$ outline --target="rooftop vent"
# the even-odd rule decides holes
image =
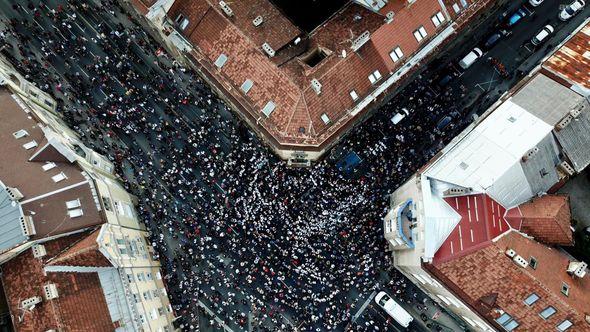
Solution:
[[[392,22],[395,15],[396,14],[392,11],[388,11],[390,12],[387,12],[386,17],[386,23],[390,23]]]
[[[263,17],[259,15],[259,16],[256,17],[252,22],[255,27],[258,27],[263,24]]]
[[[519,255],[516,255],[513,259],[514,262],[521,267],[524,268],[528,267],[528,262],[524,258]]]
[[[233,17],[234,15],[233,11],[225,1],[219,1],[219,4],[224,13],[229,17]]]
[[[320,82],[316,79],[315,78],[311,80],[311,87],[315,92],[318,96],[321,92],[321,90],[322,86]]]
[[[515,250],[511,249],[507,249],[505,252],[505,253],[508,257],[513,258],[517,255],[516,254]]]
[[[24,197],[22,193],[16,188],[12,187],[7,187],[6,186],[5,191],[12,201],[18,201]]]
[[[13,137],[14,135],[15,139],[19,139],[28,136],[29,134],[26,130],[22,129],[13,133]]]
[[[555,126],[557,130],[562,130],[570,124],[573,119],[573,116],[569,113]]]
[[[454,187],[443,191],[443,196],[447,197],[452,196],[462,196],[470,193],[473,191],[472,188],[458,187]]]
[[[26,310],[30,310],[34,309],[35,305],[36,305],[42,302],[42,298],[39,296],[35,296],[26,299],[21,302],[21,307]]]
[[[32,250],[34,258],[40,258],[44,257],[47,253],[45,246],[41,244],[36,244],[32,246]]]
[[[358,37],[354,40],[351,47],[353,51],[357,51],[359,49],[370,39],[370,35],[369,31],[365,31]]]
[[[584,262],[579,262],[573,261],[569,263],[567,270],[568,273],[580,278],[582,278],[586,275],[588,264]]]
[[[563,172],[570,176],[574,175],[575,173],[575,171],[573,167],[566,161],[562,161],[558,166],[559,169]]]
[[[262,46],[263,49],[266,54],[270,57],[274,57],[275,53],[274,49],[267,43],[265,42]]]
[[[571,110],[569,113],[574,119],[578,117],[582,112],[583,106],[583,104],[581,104],[576,108]]]
[[[56,285],[53,283],[51,283],[44,286],[44,291],[46,300],[51,300],[57,298],[58,298],[58,291]]]
[[[530,159],[539,152],[539,148],[537,147],[533,147],[525,153],[522,158],[522,161],[525,162]]]
[[[21,216],[20,219],[21,230],[23,234],[23,235],[28,236],[36,234],[34,228],[33,224],[33,220],[31,216]]]

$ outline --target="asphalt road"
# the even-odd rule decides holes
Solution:
[[[388,203],[384,195],[393,190],[468,123],[470,113],[494,101],[498,94],[515,83],[519,77],[492,81],[489,87],[480,88],[494,70],[481,60],[445,87],[432,89],[430,82],[441,74],[432,67],[345,139],[339,148],[358,152],[363,157],[366,173],[355,181],[342,179],[330,163],[322,163],[309,170],[291,170],[277,160],[234,118],[229,110],[193,73],[174,67],[169,59],[155,57],[157,46],[117,8],[97,9],[91,1],[88,10],[66,10],[54,21],[43,7],[37,17],[24,1],[22,9],[12,10],[13,1],[2,1],[0,5],[2,17],[29,21],[27,26],[19,25],[20,41],[9,37],[14,63],[45,63],[31,73],[30,78],[62,100],[64,117],[92,147],[114,158],[127,187],[141,199],[140,212],[162,257],[172,301],[187,330],[202,320],[205,306],[233,330],[286,330],[286,325],[294,325],[306,330],[323,328],[327,323],[326,311],[330,304],[302,298],[311,293],[326,297],[334,287],[341,292],[331,301],[342,308],[356,303],[380,285],[404,281],[400,274],[381,276],[388,267],[380,220]],[[534,19],[524,20],[514,28],[513,34],[488,53],[514,69],[535,64],[545,53],[539,48],[529,55],[518,49],[548,20],[556,17],[555,4],[546,0]],[[453,63],[480,38],[467,35],[464,42],[443,55]],[[328,287],[286,261],[297,255],[315,273],[336,286]],[[409,107],[413,113],[394,129],[388,118],[401,107]],[[555,43],[574,28],[583,15],[578,15],[573,21],[556,26]],[[304,247],[282,239],[289,232],[299,232],[300,228],[310,232],[298,234],[308,243]],[[269,218],[268,210],[272,211],[272,223],[253,235],[248,234],[262,217]],[[361,331],[367,319],[385,319],[376,312],[369,318],[362,318],[348,328]],[[499,17],[493,16],[475,32],[482,33],[493,29]],[[259,261],[273,268],[282,278],[267,278]],[[246,213],[254,215],[247,227],[231,218]],[[453,119],[449,127],[435,129],[440,118],[451,114]],[[44,1],[52,10],[64,1]],[[98,63],[110,69],[107,74],[93,67]],[[292,296],[284,305],[276,300],[278,296]],[[248,273],[234,273],[236,268],[243,269],[253,266]],[[179,167],[180,159],[191,160],[191,164]],[[347,324],[344,318],[336,327],[341,331]],[[471,96],[477,90],[490,93],[487,100],[482,93]],[[56,42],[67,44],[66,48],[56,47]],[[413,301],[404,293],[402,300]],[[246,207],[239,202],[252,202]],[[348,272],[359,277],[346,277]],[[303,302],[304,308],[293,306]],[[256,201],[247,200],[256,195]],[[270,283],[274,289],[265,288]]]

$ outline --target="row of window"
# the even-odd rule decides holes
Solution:
[[[154,280],[153,276],[151,272],[138,272],[140,273],[136,273],[135,279],[133,274],[127,274],[127,276],[129,283],[137,282],[150,281]],[[161,280],[161,274],[158,272],[155,277],[159,280]]]
[[[502,326],[506,331],[511,331],[515,329],[520,325],[512,316],[507,313],[503,313],[500,317],[496,319],[496,322]],[[542,318],[546,320],[555,314],[557,311],[554,307],[548,306],[539,313]],[[574,324],[567,319],[566,319],[557,324],[557,330],[563,332],[568,330]],[[525,303],[529,302],[533,303],[537,301],[539,297],[535,293],[525,299]]]

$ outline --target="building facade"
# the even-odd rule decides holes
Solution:
[[[172,331],[174,317],[160,271],[160,266],[147,239],[147,233],[135,210],[136,198],[125,190],[114,173],[114,167],[110,160],[85,146],[74,131],[68,128],[57,113],[55,101],[48,95],[28,82],[5,61],[0,58],[0,101],[0,138],[3,143],[0,150],[5,157],[0,160],[0,219],[2,227],[0,237],[0,263],[2,267],[2,282],[14,328],[18,330]]]

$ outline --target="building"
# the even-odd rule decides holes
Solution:
[[[472,329],[483,331],[499,330],[590,331],[590,304],[584,295],[590,291],[590,283],[586,274],[586,263],[577,261],[558,247],[573,244],[568,197],[551,195],[571,176],[585,169],[590,162],[590,106],[586,80],[573,74],[572,68],[582,68],[589,63],[583,52],[569,52],[584,39],[588,46],[590,26],[588,21],[539,67],[505,95],[480,118],[453,140],[424,167],[391,195],[391,208],[384,220],[384,230],[396,267],[434,299],[469,324]],[[569,61],[567,66],[560,61]]]
[[[0,142],[0,152],[3,156],[0,160],[0,263],[2,267],[2,284],[15,330],[28,331],[68,330],[85,331],[156,331],[171,330],[174,317],[159,270],[160,264],[153,256],[153,251],[148,242],[145,226],[140,222],[135,210],[136,199],[123,188],[115,174],[113,165],[108,159],[85,146],[74,132],[69,129],[56,113],[53,99],[28,82],[5,61],[0,58]]]
[[[294,164],[305,164],[317,159],[332,146],[379,101],[388,93],[397,88],[462,27],[473,19],[480,9],[494,2],[486,0],[453,2],[438,0],[404,1],[400,0],[382,1],[334,1],[340,4],[333,13],[315,18],[315,25],[303,27],[304,23],[295,24],[293,15],[285,16],[285,1],[247,0],[234,2],[205,0],[130,1],[139,12],[147,18],[159,37],[177,57],[196,68],[270,146],[282,158]],[[317,2],[306,0],[301,6],[317,6]]]

